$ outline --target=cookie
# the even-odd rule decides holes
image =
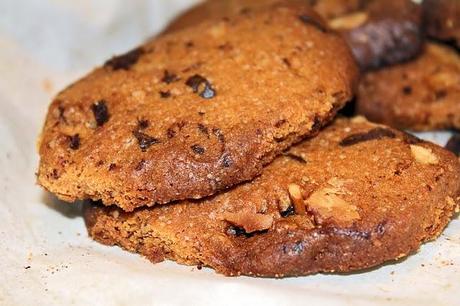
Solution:
[[[372,121],[384,123],[399,128],[417,130],[427,130],[447,128],[460,128],[460,75],[460,58],[458,53],[453,49],[433,43],[428,43],[423,54],[416,59],[407,63],[364,74],[360,83],[357,98],[357,111]]]
[[[460,1],[456,0],[424,0],[422,4],[424,24],[428,35],[435,39],[452,43],[458,48],[460,48]]]
[[[286,5],[278,4],[253,13],[245,13],[222,21],[205,23],[182,31],[163,36],[123,55],[115,57],[59,94],[49,108],[40,143],[39,184],[63,200],[92,199],[115,204],[128,211],[141,206],[207,196],[259,175],[263,167],[289,146],[307,136],[315,134],[352,97],[357,77],[357,68],[346,45],[341,37],[326,30],[320,20],[305,6]]]
[[[347,272],[372,267],[388,261],[402,258],[416,251],[422,243],[438,236],[446,225],[460,202],[460,166],[456,157],[450,152],[440,147],[399,131],[383,126],[369,123],[362,116],[354,119],[339,119],[316,136],[293,147],[266,167],[262,175],[250,182],[239,185],[228,191],[199,201],[184,201],[174,204],[140,209],[128,214],[117,208],[87,205],[85,209],[85,218],[89,234],[95,240],[108,245],[118,245],[130,251],[142,254],[153,262],[169,259],[188,265],[208,266],[225,275],[245,275],[278,277],[310,274],[320,272]]]
[[[423,36],[421,28],[421,8],[410,0],[375,0],[371,1],[355,0],[290,0],[297,3],[301,2],[310,4],[320,15],[328,20],[330,26],[343,34],[352,50],[355,57],[363,70],[373,69],[402,62],[414,57],[422,50]],[[210,0],[192,8],[172,22],[165,32],[167,33],[188,27],[210,18],[216,19],[242,12],[256,9],[272,3],[277,0],[263,0],[259,1],[239,0],[218,1]]]

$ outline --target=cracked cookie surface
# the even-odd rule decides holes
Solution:
[[[422,243],[438,236],[449,221],[460,201],[460,167],[458,159],[450,152],[440,147],[391,128],[370,123],[361,117],[350,119],[338,119],[315,137],[292,147],[266,167],[262,175],[250,182],[239,185],[223,193],[198,201],[181,201],[174,204],[139,209],[128,214],[117,208],[88,204],[85,208],[85,218],[89,234],[98,241],[110,245],[118,245],[128,250],[142,254],[154,262],[170,259],[185,264],[211,267],[226,275],[244,275],[281,277],[324,272],[345,272],[372,267],[387,261],[398,259],[416,251]]]
[[[60,93],[50,105],[40,143],[39,184],[66,201],[81,199],[101,200],[107,204],[115,204],[129,212],[137,207],[207,196],[259,175],[263,167],[289,146],[307,136],[315,134],[322,126],[331,121],[337,111],[352,97],[357,75],[357,68],[343,39],[336,34],[323,31],[321,20],[304,5],[276,4],[254,12],[248,12],[220,21],[212,21],[156,39],[123,55],[115,57]]]

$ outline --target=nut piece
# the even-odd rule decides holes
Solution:
[[[330,20],[329,22],[329,26],[333,29],[342,29],[347,30],[355,28],[360,26],[367,21],[368,17],[367,13],[363,12],[355,12],[357,13],[350,14]]]
[[[302,193],[299,185],[295,184],[289,184],[288,186],[288,190],[291,200],[294,204],[294,208],[296,213],[300,215],[304,215],[306,212],[305,204],[303,200]]]
[[[360,218],[357,207],[345,201],[339,197],[333,192],[331,192],[331,188],[323,188],[314,192],[306,201],[309,208],[314,214],[317,221],[320,225],[325,219],[331,219],[341,224],[349,225],[354,221]]]
[[[231,224],[244,229],[246,233],[251,233],[256,231],[260,231],[269,229],[272,225],[273,221],[273,216],[271,215],[261,214],[248,211],[240,211],[242,212],[232,213],[228,212],[223,215],[223,219]]]
[[[430,165],[434,165],[439,163],[439,160],[437,156],[433,153],[431,149],[416,145],[410,145],[411,152],[416,161],[422,164]]]

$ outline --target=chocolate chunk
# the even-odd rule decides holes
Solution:
[[[177,81],[181,79],[176,75],[177,74],[171,73],[167,70],[164,70],[164,74],[162,79],[160,80],[163,82],[167,84],[169,84]]]
[[[460,134],[454,134],[449,140],[446,145],[445,148],[458,156],[460,156]]]
[[[199,96],[205,99],[209,99],[214,97],[216,94],[216,92],[212,87],[208,80],[201,76],[197,74],[196,74],[187,79],[187,80],[185,84],[190,87],[191,87],[194,93],[197,93],[200,89],[200,87],[204,86],[203,90],[199,93]]]
[[[69,147],[73,150],[77,150],[80,146],[80,139],[79,134],[76,134],[72,136],[68,136],[69,138]]]
[[[167,91],[159,91],[161,99],[162,98],[169,98],[171,96],[171,92],[169,90]]]
[[[362,142],[374,140],[377,140],[385,137],[390,138],[394,138],[397,136],[391,130],[378,127],[380,128],[375,128],[365,133],[363,133],[353,134],[343,139],[339,144],[339,145],[344,147],[354,145]]]
[[[109,115],[108,108],[107,108],[105,100],[99,100],[91,106],[92,111],[94,115],[97,125],[97,126],[101,126],[109,120]]]
[[[138,129],[141,130],[145,129],[149,127],[149,121],[145,119],[142,119],[138,120]]]
[[[131,66],[132,66],[137,63],[140,57],[144,52],[145,51],[141,48],[137,48],[133,50],[132,50],[125,54],[118,56],[116,56],[111,59],[104,64],[104,66],[109,66],[114,70],[118,70],[122,69],[125,70],[129,70]]]
[[[191,149],[197,154],[201,155],[205,153],[205,149],[202,146],[195,144],[191,146]]]
[[[291,215],[294,215],[295,213],[295,209],[293,205],[291,205],[285,210],[280,212],[280,215],[283,217],[287,217]]]
[[[326,27],[317,20],[307,15],[299,15],[299,19],[305,24],[314,26],[315,27],[322,32],[326,32],[328,31]]]
[[[141,150],[145,152],[151,145],[156,144],[160,142],[158,139],[141,132],[136,130],[137,131],[133,131],[133,135],[135,136],[138,141],[139,146]]]
[[[298,155],[288,152],[283,154],[285,155],[283,156],[285,156],[294,160],[300,163],[305,164],[308,162],[302,157]]]

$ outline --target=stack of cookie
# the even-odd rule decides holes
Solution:
[[[205,21],[195,22],[194,13],[172,26],[166,33],[123,55],[115,57],[60,93],[50,105],[40,142],[39,184],[62,199],[70,202],[79,199],[92,200],[85,206],[85,218],[89,233],[95,240],[142,254],[154,262],[171,259],[184,264],[211,267],[224,275],[285,276],[363,269],[406,256],[417,250],[422,243],[438,236],[449,221],[460,203],[460,163],[450,151],[390,127],[372,123],[361,117],[335,119],[337,112],[353,99],[360,75],[355,57],[363,70],[401,62],[416,55],[422,43],[416,16],[408,20],[383,21],[385,34],[392,33],[391,39],[379,37],[366,43],[354,43],[358,36],[348,24],[362,18],[356,11],[352,18],[337,16],[354,8],[316,3],[318,11],[329,12],[333,21],[325,22],[303,1],[240,1],[207,3],[192,11],[200,14],[211,6],[219,9]],[[373,33],[373,18],[368,18],[357,33]],[[403,53],[396,41],[408,44]],[[399,32],[399,22],[407,26]],[[402,15],[412,10],[398,10]],[[372,48],[376,43],[384,49]]]

